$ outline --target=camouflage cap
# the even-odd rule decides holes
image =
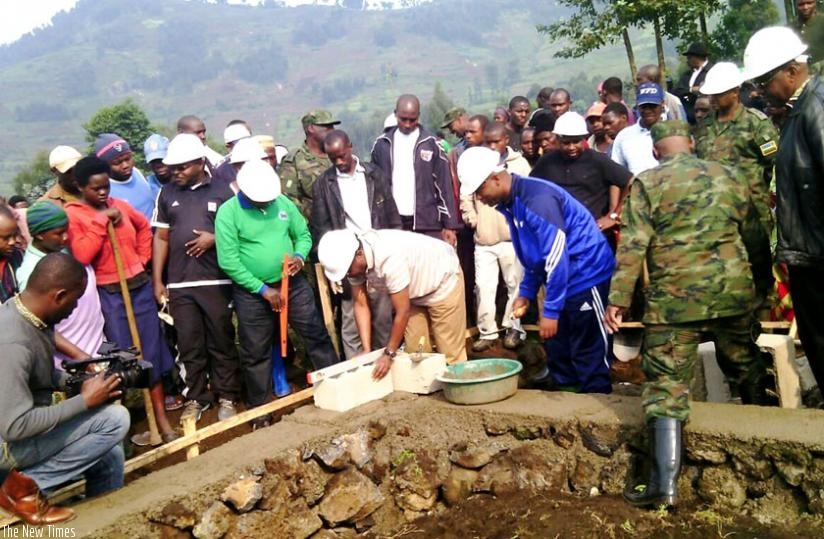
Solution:
[[[691,135],[690,127],[686,122],[678,120],[671,120],[662,122],[660,121],[655,123],[650,130],[653,143],[656,143],[668,137],[677,136],[690,137]]]
[[[459,107],[453,107],[446,112],[442,123],[440,128],[447,128],[456,120],[466,113],[466,109]]]
[[[301,118],[302,127],[306,128],[310,125],[336,125],[341,123],[340,120],[335,119],[333,115],[329,111],[322,109],[317,109],[309,112]]]

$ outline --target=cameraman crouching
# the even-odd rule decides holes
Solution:
[[[23,292],[0,307],[0,349],[2,353],[0,372],[0,471],[3,481],[0,487],[0,506],[33,525],[61,523],[74,517],[73,510],[48,505],[40,491],[52,489],[82,474],[86,477],[86,495],[93,496],[121,487],[124,476],[124,456],[120,443],[129,429],[129,414],[124,407],[106,403],[119,395],[119,377],[99,375],[84,382],[80,393],[57,404],[52,404],[52,392],[62,387],[67,374],[53,368],[54,351],[53,326],[72,312],[86,287],[86,273],[82,265],[65,253],[50,253],[37,263]]]

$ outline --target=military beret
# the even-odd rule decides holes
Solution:
[[[311,111],[302,117],[301,120],[302,126],[305,128],[311,125],[319,125],[323,126],[328,125],[336,125],[341,123],[339,119],[338,121],[329,111],[321,109],[317,109]]]
[[[441,126],[441,128],[447,128],[456,120],[466,113],[466,109],[459,107],[453,107],[445,113]]]
[[[655,123],[652,127],[650,131],[653,142],[654,144],[668,137],[677,136],[690,137],[691,133],[689,125],[685,122],[677,120],[672,120],[668,121],[660,121]]]

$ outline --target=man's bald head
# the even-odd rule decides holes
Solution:
[[[660,69],[658,65],[654,64],[643,65],[637,72],[636,77],[636,83],[639,84],[651,82],[653,83],[660,84]]]
[[[38,294],[47,294],[54,289],[64,289],[68,290],[85,288],[86,272],[84,266],[70,255],[60,252],[48,254],[37,263],[28,281],[26,289]]]
[[[328,148],[335,146],[339,146],[344,147],[351,146],[351,142],[349,136],[344,130],[334,129],[325,136],[324,141],[324,147],[327,148],[327,154],[328,152]]]
[[[396,104],[395,110],[396,114],[401,111],[413,111],[420,112],[420,102],[418,98],[414,95],[410,94],[403,94],[397,99]]]
[[[192,115],[184,115],[177,121],[177,132],[180,133],[194,134],[199,137],[204,144],[206,140],[206,128],[204,122],[199,117]]]
[[[398,128],[402,133],[407,135],[413,132],[419,126],[420,106],[419,98],[411,94],[404,94],[399,97],[396,103],[395,114],[398,124]]]

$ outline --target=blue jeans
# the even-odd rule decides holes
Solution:
[[[269,401],[272,395],[271,356],[276,327],[280,315],[273,311],[269,303],[257,294],[252,294],[235,284],[233,288],[233,296],[238,322],[238,326],[241,368],[247,394],[247,404],[251,407],[259,406]],[[312,290],[303,275],[299,273],[290,278],[288,304],[288,323],[303,339],[307,354],[315,370],[327,367],[339,361],[320,313],[317,308]]]
[[[82,474],[86,480],[86,495],[91,497],[122,487],[124,480],[124,455],[121,443],[128,431],[130,424],[129,413],[125,407],[113,404],[86,411],[42,434],[18,441],[6,443],[9,455],[13,460],[12,465],[33,479],[41,490],[46,492],[70,481]]]

